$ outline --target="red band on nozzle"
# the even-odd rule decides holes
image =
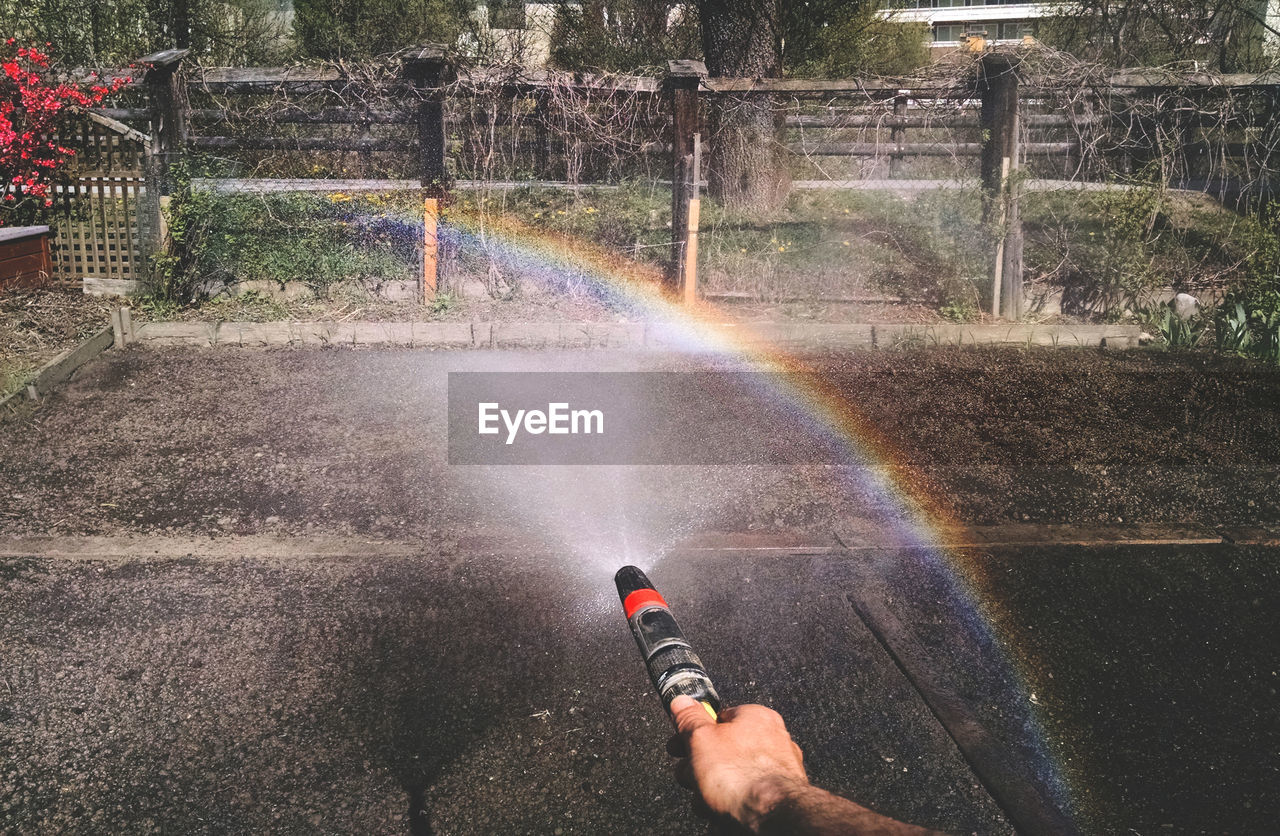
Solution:
[[[655,603],[668,608],[667,603],[656,589],[648,588],[646,589],[638,589],[628,594],[623,603],[625,615],[628,619],[638,610],[644,606]]]

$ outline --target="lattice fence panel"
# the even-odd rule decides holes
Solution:
[[[140,220],[140,212],[145,194],[145,182],[142,176],[82,177],[59,190],[58,197],[68,212],[57,225],[54,241],[54,282],[68,284],[77,283],[87,277],[133,280],[142,280],[146,274],[146,262]]]
[[[143,230],[145,191],[144,163],[145,151],[141,143],[86,120],[72,126],[58,141],[77,150],[73,171],[75,180],[55,190],[59,219],[54,225],[52,281],[61,284],[77,284],[87,277],[111,279],[138,280],[145,278],[147,266]]]

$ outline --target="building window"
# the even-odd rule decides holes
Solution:
[[[1020,40],[1025,36],[1035,34],[1034,20],[1022,20],[1020,21],[1002,22],[999,26],[999,39],[1004,40]]]
[[[966,32],[967,27],[962,24],[938,24],[933,27],[933,43],[957,43]]]

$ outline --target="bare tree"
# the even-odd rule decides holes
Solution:
[[[1202,69],[1226,73],[1260,71],[1270,62],[1264,48],[1266,39],[1280,36],[1265,20],[1265,6],[1252,0],[1080,0],[1045,21],[1040,32],[1044,40],[1081,58],[1120,67],[1157,66],[1175,62],[1195,63]]]

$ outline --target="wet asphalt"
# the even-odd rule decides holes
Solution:
[[[669,732],[610,588],[597,594],[564,577],[564,566],[530,555],[362,559],[359,555],[290,567],[231,555],[211,562],[195,556],[174,561],[104,565],[38,560],[10,563],[4,631],[15,692],[4,724],[11,743],[3,815],[7,827],[26,832],[432,832],[703,832],[683,792],[673,783],[663,747]],[[716,559],[678,561],[654,570],[730,702],[763,701],[782,711],[805,749],[813,779],[891,815],[958,832],[1006,832],[1002,818],[947,736],[864,627],[840,591],[839,566]]]
[[[574,577],[558,557],[534,553],[286,558],[241,554],[235,541],[218,541],[182,558],[7,558],[0,581],[6,603],[0,626],[5,652],[0,820],[8,832],[568,833],[703,832],[671,777],[663,745],[669,732],[607,582],[597,571]],[[651,569],[729,702],[763,702],[783,712],[816,782],[893,816],[951,832],[1010,833],[1009,821],[894,660],[854,612],[853,598],[877,595],[911,632],[910,660],[962,699],[1011,764],[1067,800],[1083,832],[1265,832],[1275,815],[1280,723],[1275,692],[1276,550],[1216,547],[1005,550],[973,557],[990,570],[986,587],[1002,614],[993,639],[927,553],[884,551],[829,554],[673,553]]]

